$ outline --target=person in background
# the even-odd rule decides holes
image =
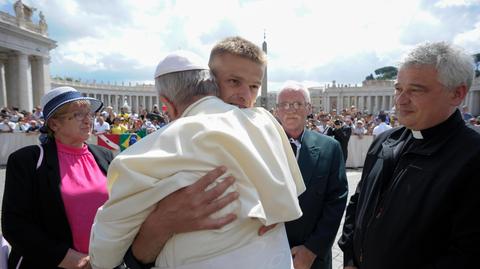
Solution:
[[[97,116],[97,119],[95,123],[94,122],[93,134],[97,135],[99,134],[108,133],[110,130],[110,124],[107,124],[109,123],[105,121],[103,116]]]
[[[10,268],[46,268],[89,268],[88,248],[90,231],[97,208],[107,201],[106,173],[113,156],[109,150],[95,145],[87,145],[85,142],[91,134],[93,115],[102,107],[102,101],[84,96],[71,87],[59,87],[47,92],[41,99],[45,120],[45,127],[48,134],[47,142],[40,146],[27,146],[9,155],[7,164],[1,217],[2,233],[12,247],[8,263]]]
[[[471,117],[473,118],[470,118],[466,124],[467,126],[480,133],[480,124],[478,122],[477,118]]]
[[[471,118],[474,118],[470,112],[469,113],[469,109],[468,106],[464,105],[463,107],[462,105],[462,116],[464,120],[464,121],[468,122]]]
[[[39,121],[37,120],[44,119],[44,114],[43,116],[42,108],[40,106],[36,106],[35,109],[34,113],[32,115],[33,119]]]
[[[160,115],[160,111],[157,104],[156,103],[153,107],[152,113],[159,115]]]
[[[385,131],[386,131],[393,128],[385,122],[388,120],[386,114],[379,114],[378,116],[378,120],[381,122],[375,127],[374,128],[372,134],[374,138]]]
[[[352,135],[354,135],[358,136],[359,139],[362,139],[364,135],[365,135],[367,131],[364,127],[364,122],[361,120],[357,120],[355,128],[352,131]]]
[[[16,125],[15,123],[10,121],[10,116],[4,116],[0,123],[0,132],[4,132],[6,133],[15,131]]]
[[[27,118],[23,117],[21,117],[16,125],[14,132],[26,132],[30,126],[30,122]]]
[[[152,119],[156,117],[155,114],[148,114],[152,116],[151,117],[147,117],[143,123],[142,128],[144,128],[146,130],[147,134],[153,133],[154,132],[158,129],[153,122],[153,120]]]
[[[29,126],[28,129],[24,132],[29,133],[39,133],[40,126],[36,123],[38,122],[34,120],[32,120],[29,122]]]
[[[121,118],[116,117],[113,121],[113,126],[110,127],[110,133],[113,134],[119,135],[124,133],[128,132],[128,128],[123,124],[123,118]]]
[[[338,118],[333,121],[333,123],[330,127],[325,130],[325,134],[334,138],[340,143],[342,150],[345,164],[348,157],[348,145],[352,131],[352,127],[345,125],[343,121],[339,118]]]
[[[127,106],[126,104],[124,105],[120,108],[120,111],[118,115],[117,116],[117,117],[122,119],[122,121],[128,122],[128,121],[130,117],[128,104]]]
[[[107,106],[105,110],[106,114],[107,114],[104,118],[105,120],[110,126],[113,125],[113,122],[116,117],[116,115],[111,106]]]
[[[466,126],[461,113],[457,108],[464,100],[472,84],[474,73],[473,58],[462,50],[444,42],[419,44],[405,57],[399,67],[394,96],[395,112],[402,127],[391,129],[380,134],[370,146],[363,168],[361,180],[347,208],[343,231],[339,244],[344,254],[344,268],[375,269],[434,268],[438,269],[463,268],[478,268],[480,227],[474,217],[480,206],[478,166],[480,162],[480,135]]]
[[[296,82],[287,82],[280,90],[277,96],[277,109],[278,117],[290,141],[293,151],[297,158],[306,188],[305,192],[299,196],[299,200],[303,215],[298,219],[286,223],[287,234],[291,249],[295,269],[332,269],[332,255],[331,250],[346,204],[348,193],[348,186],[342,151],[339,143],[335,140],[317,132],[306,129],[304,123],[311,110],[311,101],[309,91],[302,85]]]
[[[10,121],[14,123],[18,123],[19,119],[24,117],[25,116],[21,113],[20,113],[18,108],[17,107],[13,107],[12,110],[12,114],[10,116]]]

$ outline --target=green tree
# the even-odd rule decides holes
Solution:
[[[368,75],[365,79],[366,80],[374,80],[375,79],[373,75],[374,74],[372,74]]]
[[[396,79],[398,71],[399,70],[395,67],[391,66],[386,66],[375,70],[374,72],[377,76],[376,79],[379,80],[389,80]]]

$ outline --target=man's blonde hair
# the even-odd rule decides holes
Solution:
[[[243,38],[238,36],[229,37],[222,40],[215,45],[211,51],[209,61],[209,66],[212,71],[214,68],[212,65],[214,58],[219,55],[230,54],[251,60],[252,61],[265,67],[267,63],[267,58],[264,52],[255,44]]]

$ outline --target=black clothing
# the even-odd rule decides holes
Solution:
[[[339,143],[333,139],[320,134],[314,131],[305,130],[302,138],[298,162],[306,188],[306,191],[299,196],[299,203],[302,210],[303,214],[300,218],[289,222],[285,224],[288,239],[291,247],[303,245],[318,256],[312,265],[311,269],[326,269],[332,267],[331,252],[331,248],[334,242],[346,205],[348,194],[348,185],[341,151]]]
[[[324,132],[326,135],[334,137],[340,144],[342,149],[344,160],[345,164],[346,163],[348,156],[348,145],[350,137],[352,133],[352,129],[351,127],[346,125],[342,125],[340,128],[336,128],[328,127]]]
[[[7,164],[5,186],[3,198],[1,223],[3,235],[12,247],[8,263],[10,268],[15,268],[22,256],[20,269],[35,268],[56,268],[65,256],[69,248],[73,248],[73,241],[70,228],[66,214],[60,191],[60,171],[56,145],[53,138],[47,144],[43,145],[44,157],[41,165],[37,170],[36,168],[40,153],[39,146],[28,146],[18,150],[10,155]],[[100,169],[106,174],[109,165],[113,158],[111,151],[95,145],[88,145],[88,149],[93,155]]]
[[[480,208],[480,178],[477,167],[480,163],[480,135],[466,126],[458,110],[444,122],[421,132],[423,139],[414,138],[411,130],[404,128],[395,128],[380,134],[370,147],[365,163],[361,180],[348,206],[342,235],[339,244],[344,253],[344,265],[355,265],[361,269],[408,268],[473,268],[478,265],[480,234],[480,228],[475,216]]]

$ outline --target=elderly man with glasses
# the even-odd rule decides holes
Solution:
[[[295,268],[332,268],[332,259],[331,250],[346,204],[348,189],[342,151],[339,143],[334,139],[305,128],[306,117],[311,113],[310,96],[308,90],[303,86],[295,82],[287,82],[278,93],[277,101],[278,117],[291,143],[292,148],[296,157],[307,189],[299,198],[300,206],[304,215],[296,220],[286,223],[287,235],[291,249]]]

